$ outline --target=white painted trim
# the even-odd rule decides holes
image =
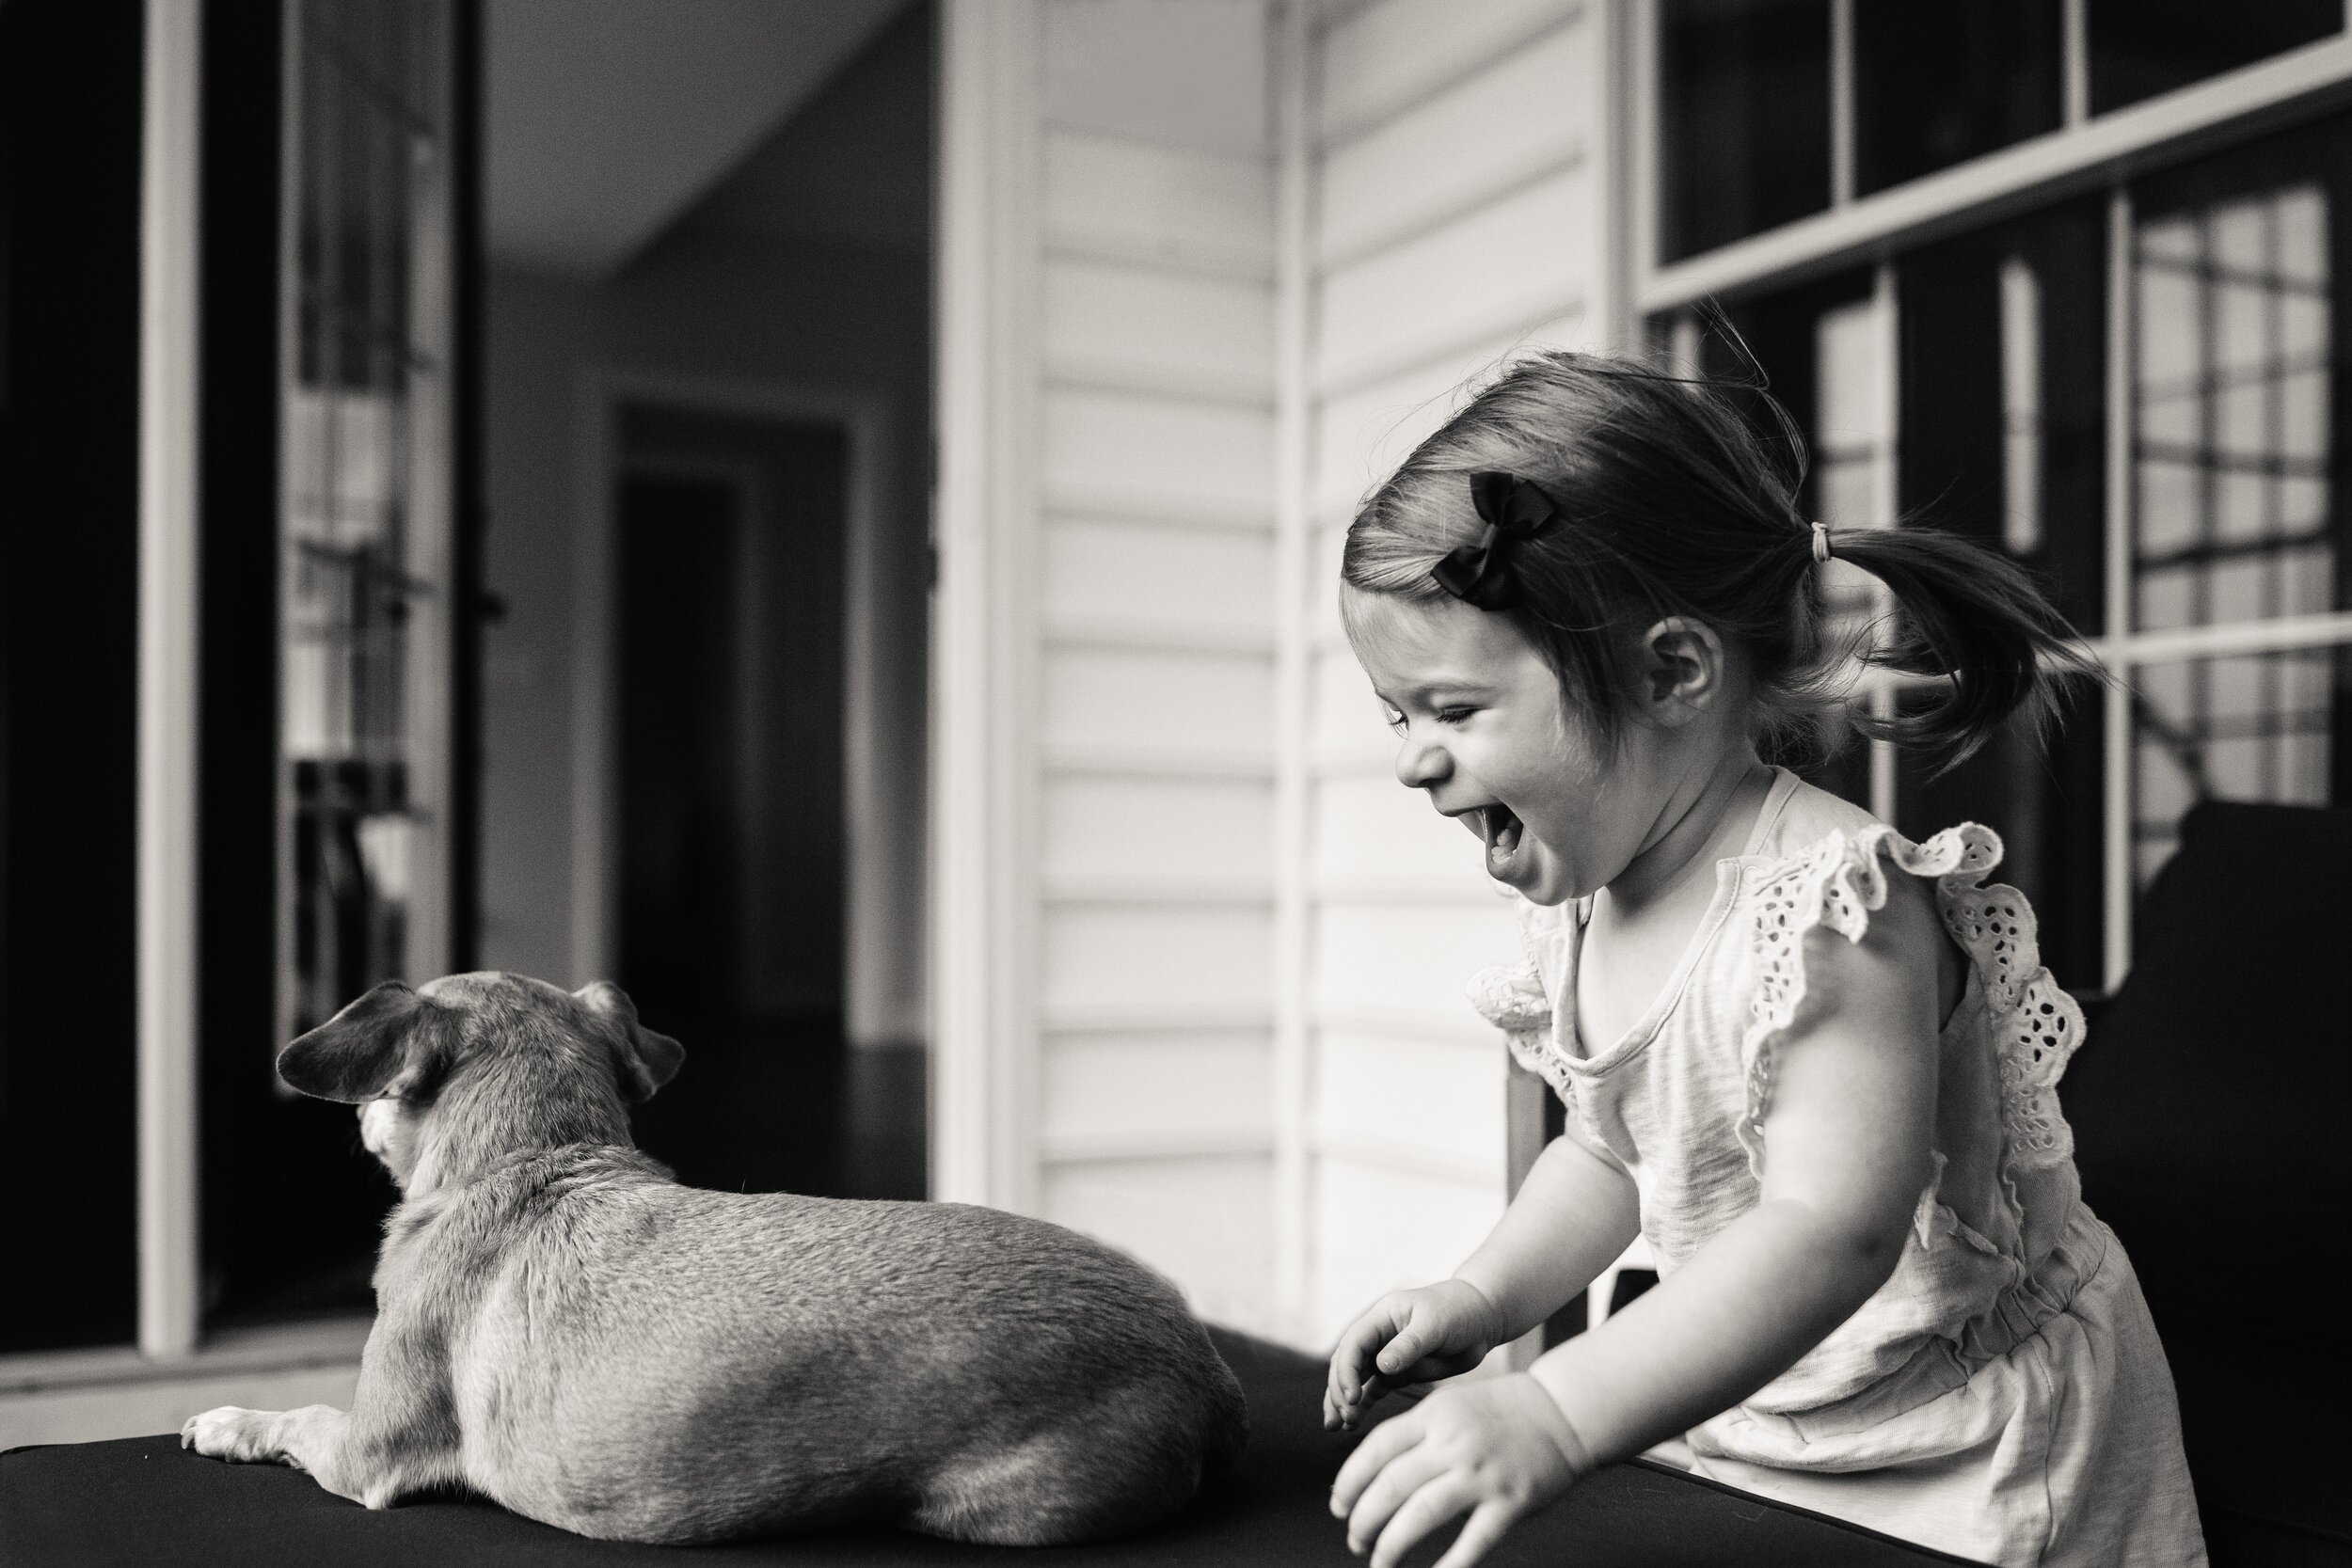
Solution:
[[[453,389],[456,266],[451,152],[446,135],[431,142],[427,158],[412,131],[408,170],[410,210],[408,423],[405,570],[428,588],[406,598],[404,742],[411,843],[403,937],[403,964],[408,983],[419,985],[451,972],[453,961],[454,747],[453,689],[458,617],[455,603],[455,400]],[[444,70],[434,86],[433,121],[443,128],[451,123],[453,71]],[[437,15],[443,27],[452,22],[445,9]]]
[[[1216,752],[1165,748],[1052,747],[1040,751],[1037,763],[1044,771],[1059,775],[1094,775],[1117,777],[1221,780],[1267,780],[1273,778],[1275,764],[1272,754],[1250,752]]]
[[[1594,32],[1590,53],[1596,88],[1594,119],[1588,141],[1588,156],[1597,180],[1594,206],[1602,232],[1595,250],[1596,267],[1587,311],[1597,320],[1597,341],[1605,351],[1623,356],[1640,352],[1640,325],[1631,311],[1630,281],[1637,262],[1631,228],[1638,221],[1632,165],[1638,141],[1628,119],[1640,97],[1631,75],[1636,67],[1629,46],[1632,0],[1595,0],[1587,14]]]
[[[1488,71],[1506,59],[1532,47],[1578,22],[1587,9],[1581,0],[1569,0],[1554,13],[1538,18],[1498,43],[1486,53],[1413,85],[1409,90],[1368,108],[1350,120],[1323,128],[1313,150],[1327,155],[1397,122],[1433,101]]]
[[[597,365],[583,372],[577,402],[583,455],[578,471],[594,491],[576,499],[580,521],[575,547],[572,984],[611,977],[616,964],[619,865],[617,600],[612,589],[618,546],[614,499],[624,459],[616,429],[621,407],[628,403],[746,420],[838,426],[846,439],[844,575],[844,1029],[852,1041],[885,1038],[893,1006],[886,955],[904,942],[887,924],[889,867],[859,850],[887,832],[875,816],[882,715],[877,696],[881,540],[889,495],[893,425],[886,399],[871,394],[793,383],[684,377]]]
[[[1833,208],[1847,206],[1854,199],[1856,186],[1857,143],[1855,78],[1854,0],[1831,0],[1830,74],[1830,198]]]
[[[1275,635],[1270,628],[1157,620],[1120,620],[1108,617],[1057,615],[1044,619],[1041,635],[1048,644],[1061,647],[1271,657],[1275,653]]]
[[[178,1359],[195,1351],[200,1327],[197,1140],[199,611],[201,8],[180,0],[147,0],[143,90],[138,464],[138,580],[136,849],[136,969],[138,1350],[151,1358]]]
[[[1040,1158],[1043,1164],[1061,1166],[1176,1160],[1207,1160],[1264,1157],[1276,1153],[1276,1135],[1267,1128],[1200,1128],[1073,1133],[1044,1133],[1040,1138]]]
[[[1041,251],[1043,261],[1112,265],[1267,287],[1272,283],[1273,264],[1264,253],[1248,247],[1214,245],[1197,236],[1187,236],[1184,251],[1163,252],[1155,241],[1057,224],[1044,230]]]
[[[1160,491],[1076,485],[1064,483],[1042,488],[1034,504],[1048,518],[1096,521],[1125,521],[1143,525],[1263,534],[1273,531],[1272,509],[1252,502],[1196,497],[1171,497]],[[1041,487],[1033,483],[1032,492]]]
[[[1261,375],[1184,370],[1104,359],[1083,360],[1057,355],[1046,361],[1042,382],[1049,390],[1092,392],[1152,401],[1205,404],[1256,411],[1271,411],[1273,391]]]
[[[936,1197],[1033,1212],[1039,1203],[1037,950],[1037,565],[1040,553],[1042,12],[1038,0],[942,8],[936,267],[937,585],[933,649],[931,1191]]]
[[[1720,295],[1777,287],[1821,275],[1901,246],[1911,246],[2131,176],[2137,171],[2244,140],[2352,102],[2352,38],[2339,38],[2313,44],[2042,136],[1692,258],[1650,270],[1637,284],[1638,309],[1647,316]]]
[[[1577,280],[1565,280],[1548,295],[1538,299],[1505,302],[1486,310],[1468,325],[1422,332],[1408,341],[1404,347],[1323,368],[1317,389],[1326,400],[1337,399],[1432,367],[1453,368],[1453,362],[1488,343],[1516,334],[1515,342],[1525,343],[1537,327],[1573,313],[1581,314],[1590,308],[1589,288]]]
[[[1498,1196],[1506,1161],[1500,1139],[1497,1144],[1491,1165],[1390,1140],[1326,1131],[1315,1134],[1311,1150],[1315,1158],[1413,1175],[1428,1180],[1473,1187]]]
[[[2136,403],[2137,303],[2133,205],[2129,189],[2119,186],[2108,198],[2106,467],[2106,603],[2108,641],[2120,649],[2131,641],[2132,553],[2136,502]],[[2130,967],[2135,883],[2132,773],[2134,733],[2128,669],[2116,669],[2106,689],[2103,716],[2104,778],[2103,829],[2104,981],[2110,992],[2122,984]]]
[[[1050,1006],[1038,1013],[1037,1032],[1041,1035],[1062,1035],[1207,1033],[1263,1033],[1271,1026],[1268,1004],[1184,1004],[1120,1003]]]
[[[2352,610],[2320,613],[2215,624],[2133,634],[2123,639],[2097,639],[2084,644],[2087,651],[2113,669],[2184,659],[2280,651],[2352,641]]]
[[[1122,877],[1115,878],[1048,876],[1041,879],[1041,899],[1048,905],[1177,906],[1267,907],[1276,901],[1277,892],[1273,881],[1262,878],[1216,877],[1194,879]]]
[[[1275,139],[1275,227],[1277,276],[1275,320],[1275,716],[1274,734],[1271,1129],[1273,1233],[1272,1323],[1279,1336],[1307,1336],[1314,1257],[1310,1123],[1311,1113],[1311,777],[1310,761],[1312,698],[1311,621],[1315,308],[1316,181],[1320,168],[1311,146],[1316,104],[1309,0],[1281,0],[1271,18],[1269,72]]]
[[[1481,181],[1446,187],[1439,198],[1405,213],[1341,247],[1319,256],[1315,271],[1319,277],[1328,277],[1381,257],[1498,204],[1532,187],[1587,164],[1590,143],[1584,135],[1574,135],[1559,142],[1536,147],[1510,164],[1490,171]]]
[[[2087,17],[2088,0],[2061,0],[2062,124],[2069,128],[2080,127],[2090,119],[2090,52]]]

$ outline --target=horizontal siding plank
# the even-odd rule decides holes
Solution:
[[[1104,497],[1130,497],[1146,506],[1226,514],[1271,509],[1273,420],[1263,411],[1090,389],[1049,388],[1042,397],[1042,476],[1045,488]]]
[[[1310,1126],[1318,1148],[1387,1151],[1406,1163],[1461,1174],[1471,1180],[1502,1182],[1506,1178],[1503,1115],[1506,1054],[1499,1037],[1482,1044],[1408,1042],[1392,1037],[1326,1029],[1318,1038]]]
[[[1247,534],[1057,518],[1048,520],[1042,531],[1044,564],[1042,608],[1047,618],[1079,622],[1102,620],[1187,625],[1271,635],[1275,614],[1272,538]]]
[[[1337,258],[1359,256],[1482,202],[1478,197],[1500,195],[1581,154],[1587,135],[1593,76],[1587,24],[1574,19],[1450,89],[1331,152],[1325,161],[1318,254],[1327,267]]]
[[[1519,951],[1516,912],[1499,898],[1490,911],[1469,906],[1430,908],[1412,905],[1323,905],[1314,913],[1317,958],[1312,983],[1313,1006],[1339,1013],[1395,1009],[1409,1014],[1471,1014],[1464,993],[1468,983],[1481,969],[1515,958]]]
[[[1315,1338],[1327,1346],[1383,1293],[1445,1279],[1490,1231],[1504,1207],[1504,1184],[1500,1173],[1488,1183],[1456,1181],[1327,1154],[1313,1162],[1313,1228],[1317,1245],[1310,1288],[1311,1324]]]
[[[1472,345],[1513,325],[1562,313],[1589,293],[1596,272],[1590,170],[1579,165],[1424,236],[1329,274],[1324,283],[1318,378],[1327,392],[1368,381]]]
[[[1118,1007],[1147,1015],[1152,1009],[1206,1006],[1234,1009],[1267,1006],[1272,993],[1270,911],[1218,908],[1082,906],[1048,906],[1043,912],[1041,991],[1045,1011]]]
[[[1263,1156],[1222,1156],[1054,1166],[1044,1169],[1041,1185],[1042,1215],[1127,1252],[1174,1281],[1195,1311],[1213,1322],[1263,1333],[1269,1326],[1273,1259],[1271,1161]]]
[[[1589,347],[1586,317],[1580,307],[1563,313],[1513,324],[1501,332],[1419,365],[1400,375],[1371,382],[1322,400],[1316,409],[1318,472],[1314,483],[1315,509],[1324,526],[1343,531],[1358,504],[1389,477],[1421,442],[1445,423],[1486,382],[1518,355],[1535,349]]]
[[[1394,754],[1396,739],[1387,726],[1383,708],[1365,673],[1351,652],[1328,649],[1312,655],[1310,737],[1315,752],[1344,750],[1354,754]]]
[[[1048,649],[1043,668],[1043,738],[1047,749],[1105,749],[1136,752],[1195,752],[1211,754],[1270,754],[1273,720],[1272,662],[1263,657],[1200,652],[1173,653],[1086,647]]]
[[[1313,785],[1315,807],[1310,852],[1311,876],[1325,886],[1407,882],[1458,894],[1492,896],[1495,884],[1483,873],[1483,844],[1467,828],[1435,811],[1425,791],[1406,788],[1385,772],[1379,776],[1321,779]]]
[[[1042,220],[1047,255],[1128,260],[1208,273],[1272,279],[1274,266],[1272,167],[1267,162],[1205,154],[1050,128],[1044,135]]]
[[[1580,0],[1482,0],[1467,5],[1457,0],[1377,0],[1334,24],[1326,33],[1319,59],[1318,134],[1328,144],[1364,134],[1388,119],[1511,55],[1581,11]],[[1582,83],[1559,89],[1575,92]]]
[[[1042,785],[1043,874],[1049,882],[1082,879],[1200,878],[1263,879],[1272,857],[1272,788],[1263,784],[1234,781],[1049,777]]]
[[[1043,347],[1049,374],[1132,384],[1192,387],[1238,398],[1272,398],[1273,293],[1270,288],[1243,281],[1077,260],[1049,260],[1043,269]]]
[[[1044,8],[1041,103],[1048,121],[1158,143],[1169,143],[1227,155],[1266,156],[1269,135],[1266,0],[1185,0],[1185,4],[1106,5],[1097,0],[1055,0]]]
[[[1067,1159],[1071,1146],[1102,1139],[1267,1138],[1272,1129],[1271,1041],[1264,1034],[1169,1034],[1154,1036],[1060,1037],[1048,1041],[1042,1053],[1042,1136],[1061,1144]]]

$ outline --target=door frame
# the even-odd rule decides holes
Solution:
[[[882,1037],[891,1010],[888,957],[898,935],[890,928],[889,865],[862,850],[884,830],[877,812],[880,758],[886,754],[880,689],[882,571],[881,526],[894,500],[888,453],[893,434],[887,401],[877,395],[801,384],[676,376],[609,366],[593,366],[580,385],[580,472],[592,488],[578,499],[575,562],[570,948],[573,985],[611,976],[617,958],[620,847],[617,551],[617,486],[626,465],[618,430],[622,406],[637,403],[737,419],[838,425],[847,438],[844,560],[844,1023],[851,1041]]]

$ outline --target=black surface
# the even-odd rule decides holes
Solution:
[[[0,1208],[0,1353],[130,1339],[135,1310],[134,999],[138,258],[143,8],[134,0],[8,0],[0,6],[0,1185],[13,1196]]]
[[[672,1549],[596,1543],[532,1523],[480,1501],[434,1499],[373,1514],[324,1492],[307,1475],[276,1466],[234,1466],[191,1456],[171,1436],[21,1449],[0,1456],[0,1560],[14,1568],[199,1564],[407,1565],[624,1565],[660,1562],[829,1565],[1004,1562],[1143,1565],[1350,1562],[1341,1524],[1327,1513],[1327,1486],[1355,1438],[1320,1430],[1321,1362],[1222,1332],[1216,1338],[1249,1392],[1253,1435],[1243,1471],[1163,1528],[1125,1542],[1048,1551],[971,1547],[879,1528],[719,1547]],[[1500,1568],[1574,1563],[1577,1568],[1892,1568],[1956,1560],[1645,1464],[1613,1465],[1516,1530],[1486,1560]],[[1431,1562],[1438,1546],[1426,1544],[1409,1560]]]
[[[2352,1563],[2352,1498],[2343,1487],[2341,1411],[2352,1391],[2341,1353],[2341,1218],[2352,1190],[2340,1151],[2352,1118],[2352,1054],[2344,1051],[2344,978],[2347,949],[2346,886],[2352,886],[2352,810],[2206,801],[2184,817],[2181,847],[2150,886],[2138,914],[2133,968],[2125,984],[2095,1016],[2059,1092],[2075,1134],[2086,1199],[2125,1243],[2150,1302],[2179,1386],[2184,1438],[2217,1568],[2241,1563]]]

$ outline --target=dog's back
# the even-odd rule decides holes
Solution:
[[[675,1186],[633,1152],[575,1145],[474,1183],[466,1212],[441,1216],[453,1236],[509,1233],[466,1338],[453,1346],[451,1374],[469,1482],[516,1510],[592,1535],[679,1543],[882,1515],[936,1534],[1009,1544],[1057,1543],[1140,1529],[1184,1504],[1203,1476],[1236,1457],[1247,1424],[1239,1387],[1171,1286],[1130,1259],[1061,1228],[984,1208],[711,1193]]]

